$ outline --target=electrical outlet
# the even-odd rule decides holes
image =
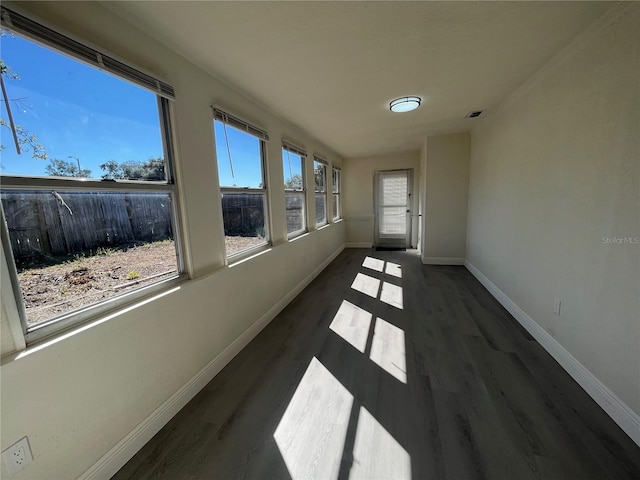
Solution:
[[[8,473],[9,475],[13,475],[24,468],[27,465],[33,461],[33,458],[28,439],[26,436],[2,452],[2,457]]]
[[[561,300],[556,298],[555,298],[553,304],[553,311],[556,315],[560,315],[561,307]]]

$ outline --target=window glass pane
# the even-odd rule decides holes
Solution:
[[[318,225],[326,223],[327,219],[326,204],[327,201],[326,196],[326,175],[326,165],[318,161],[314,161],[315,191],[317,192],[315,196],[316,210],[316,224]]]
[[[287,226],[287,233],[290,234],[304,231],[306,227],[305,214],[305,202],[303,168],[304,157],[289,151],[284,148],[282,148],[285,195],[285,207]]]
[[[286,210],[287,232],[289,234],[302,231],[305,229],[305,193],[289,192],[285,193]]]
[[[266,189],[263,178],[263,148],[262,141],[256,137],[217,120],[214,120],[215,137],[220,183],[222,190],[222,207],[227,257],[269,242],[266,219],[266,194],[258,189]],[[253,191],[240,192],[233,189],[257,189]]]
[[[285,189],[290,190],[303,190],[303,171],[302,166],[303,158],[299,155],[291,152],[283,148],[282,152],[283,158],[283,163],[284,181]]]
[[[265,227],[265,210],[266,202],[264,193],[222,193],[222,206],[225,236],[225,243],[227,256],[233,255],[245,250],[267,243]]]
[[[216,148],[220,186],[225,187],[256,188],[264,188],[262,166],[261,140],[256,137],[217,120],[214,121]]]
[[[326,165],[320,162],[314,161],[315,186],[315,192],[326,192]]]
[[[67,191],[44,191],[12,190],[2,192],[0,196],[9,232],[9,236],[27,314],[27,324],[33,325],[53,317],[176,275],[178,268],[172,219],[172,200],[169,193]]]
[[[0,165],[0,173],[14,175],[107,178],[165,181],[164,151],[159,121],[157,97],[149,91],[19,36],[7,33],[2,38],[3,77],[9,102],[1,102],[2,159]],[[15,131],[21,152],[18,153],[13,137]],[[14,126],[9,122],[9,109],[13,117]]]
[[[315,194],[316,204],[316,224],[322,224],[326,223],[327,219],[326,210],[326,194]]]
[[[380,187],[381,205],[387,206],[396,205],[404,206],[407,202],[407,196],[408,182],[406,172],[386,172],[381,178]]]
[[[407,227],[407,220],[406,207],[388,206],[389,207],[381,206],[379,220],[380,225],[379,228],[380,234],[389,235],[404,235]]]
[[[332,168],[332,182],[333,202],[332,209],[333,219],[335,220],[340,218],[340,190],[341,174],[340,169]]]

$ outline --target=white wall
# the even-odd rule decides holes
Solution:
[[[630,408],[640,414],[640,247],[637,242],[640,231],[639,165],[640,161],[640,77],[639,46],[640,5],[634,4],[615,20],[606,15],[473,130],[467,237],[467,259]],[[631,243],[607,244],[602,238],[631,237]],[[554,297],[562,301],[561,316],[552,314]]]
[[[367,158],[350,158],[345,160],[343,170],[343,183],[344,187],[343,202],[343,215],[347,224],[346,229],[347,245],[357,247],[363,247],[372,246],[374,242],[374,172],[380,170],[413,169],[412,224],[412,246],[417,246],[419,224],[418,219],[418,196],[420,172],[420,156],[418,152]]]
[[[429,264],[463,264],[465,256],[470,148],[470,134],[466,132],[457,134],[429,136],[423,144],[421,167],[423,171],[421,187],[424,191],[423,225],[424,231],[424,241],[421,251],[422,262]]]
[[[3,358],[1,374],[2,397],[1,449],[28,435],[35,461],[14,478],[76,478],[82,474],[259,320],[271,316],[293,290],[313,275],[345,242],[344,223],[333,224],[286,243],[280,138],[285,137],[337,164],[340,160],[328,148],[162,46],[101,6],[90,3],[43,2],[19,5],[55,25],[168,80],[176,88],[175,116],[178,156],[178,177],[186,232],[187,260],[192,278],[165,296],[103,318],[90,327]],[[223,233],[210,105],[216,103],[268,130],[271,138],[268,154],[274,248],[244,262],[229,267],[225,266]],[[2,349],[14,347],[5,324],[8,314],[2,306]],[[11,295],[7,279],[2,278],[2,295]],[[313,202],[309,207],[309,217],[314,218]]]

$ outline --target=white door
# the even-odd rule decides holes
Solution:
[[[391,171],[378,171],[375,175],[375,245],[393,247],[411,247],[411,186],[412,170],[393,170]]]

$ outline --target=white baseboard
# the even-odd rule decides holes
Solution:
[[[634,442],[640,446],[640,416],[627,405],[544,329],[536,322],[469,261],[465,260],[464,264],[467,268],[522,326],[534,337],[592,398],[620,427]]]
[[[423,264],[438,265],[465,265],[465,259],[457,257],[421,257],[422,262]]]
[[[349,242],[347,243],[346,244],[346,248],[371,248],[373,247],[372,243],[368,242]]]
[[[119,470],[150,440],[247,345],[308,285],[344,250],[346,245],[342,245],[294,288],[282,298],[222,352],[209,363],[168,399],[82,475],[79,480],[110,479]]]

